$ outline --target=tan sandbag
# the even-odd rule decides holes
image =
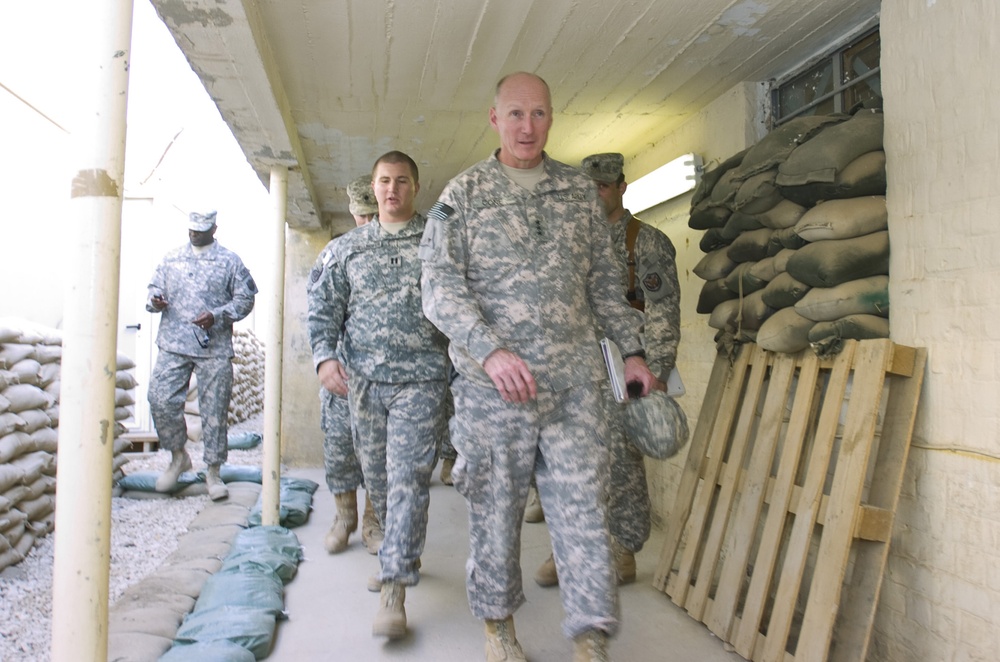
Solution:
[[[806,211],[806,207],[789,200],[782,198],[776,205],[765,211],[757,214],[755,217],[763,227],[767,227],[773,229],[781,229],[791,227],[797,222]]]
[[[757,343],[761,348],[771,351],[789,353],[796,353],[809,347],[809,331],[815,323],[801,316],[791,307],[786,307],[775,312],[763,323],[757,333]]]
[[[751,265],[749,271],[749,275],[753,278],[766,282],[773,280],[784,269],[778,269],[777,264],[776,257],[766,257]]]
[[[135,362],[131,358],[124,354],[118,353],[116,357],[116,372],[118,371],[127,370],[135,368]]]
[[[794,227],[774,230],[769,242],[768,251],[768,255],[777,255],[781,250],[788,249],[796,250],[806,245],[808,242],[795,233]]]
[[[863,197],[822,202],[806,212],[794,227],[795,233],[805,240],[811,242],[858,237],[875,232],[888,230],[886,201],[884,196],[867,196]]]
[[[874,195],[885,195],[887,186],[886,159],[884,150],[876,150],[862,155],[853,160],[840,171],[832,183],[816,182],[799,186],[778,187],[784,197],[806,206],[811,206],[823,200],[841,199]]]
[[[715,329],[722,330],[734,323],[739,310],[739,299],[735,299],[721,302],[712,312],[707,325]]]
[[[721,228],[725,225],[732,212],[732,210],[725,206],[715,206],[710,204],[710,201],[704,201],[702,204],[692,208],[688,223],[689,227],[696,230],[705,230],[711,228]]]
[[[109,613],[108,626],[109,635],[132,633],[142,633],[172,639],[183,619],[183,615],[170,608],[145,606],[131,609],[120,609]]]
[[[57,427],[59,422],[60,412],[60,408],[58,404],[53,406],[46,409],[45,412],[49,417],[52,422],[52,427]]]
[[[19,467],[9,464],[0,464],[0,493],[5,492],[12,487],[23,483],[25,479],[24,471]],[[0,525],[0,529],[4,528]]]
[[[0,438],[15,431],[24,431],[26,423],[22,417],[15,413],[11,412],[0,413]]]
[[[9,370],[12,366],[25,359],[30,358],[34,358],[35,349],[34,345],[17,343],[6,343],[0,346],[0,368]]]
[[[788,261],[787,270],[794,278],[814,287],[831,287],[850,281],[875,275],[888,274],[889,264],[889,238],[887,230],[849,239],[830,240],[807,244],[801,248]]]
[[[49,395],[35,385],[27,384],[16,384],[7,387],[3,392],[3,397],[10,403],[6,409],[15,413],[31,409],[46,409],[52,406],[54,402]]]
[[[29,384],[38,386],[40,381],[39,377],[40,373],[41,365],[38,361],[33,358],[26,358],[21,360],[9,367],[9,372],[13,373],[17,378],[17,383],[22,384]]]
[[[766,228],[743,233],[733,241],[726,254],[735,262],[755,262],[767,257],[769,240],[776,231]]]
[[[794,149],[779,167],[775,183],[781,187],[798,186],[815,182],[834,182],[838,173],[859,156],[883,148],[883,116],[881,112],[861,110],[846,122],[826,127],[815,137]]]
[[[123,406],[121,407],[115,407],[114,412],[114,420],[116,421],[127,420],[133,416],[133,410],[132,406]]]
[[[18,414],[25,423],[20,429],[24,432],[30,434],[42,428],[47,428],[51,426],[51,420],[43,410],[37,409],[24,410]]]
[[[725,282],[726,288],[740,296],[745,296],[766,287],[767,282],[753,275],[751,272],[756,263],[752,262],[747,262],[739,265],[726,277]]]
[[[735,211],[729,218],[724,227],[723,236],[735,238],[744,232],[760,229],[765,226],[759,221],[757,216],[744,213],[741,211]]]
[[[776,169],[770,169],[751,176],[741,184],[733,200],[733,207],[735,211],[740,211],[746,214],[756,214],[772,208],[781,200],[781,195],[775,183]]]
[[[889,314],[889,278],[886,274],[846,282],[831,288],[813,288],[794,305],[798,313],[807,318],[817,322],[830,321],[857,314],[869,314],[887,318]]]
[[[709,281],[726,277],[735,268],[737,263],[730,259],[727,253],[727,249],[718,249],[704,256],[693,269],[694,274],[703,280]]]
[[[779,165],[800,145],[808,141],[827,126],[845,121],[850,117],[845,114],[832,114],[830,115],[812,115],[796,117],[784,123],[770,132],[748,150],[736,171],[736,177],[741,180]]]
[[[17,376],[13,373],[5,369],[0,369],[0,393],[9,385],[17,383]]]
[[[725,278],[706,282],[702,287],[696,309],[696,312],[700,314],[711,314],[717,306],[724,301],[730,300],[738,297],[738,294],[728,289],[725,284]]]
[[[773,256],[774,262],[774,268],[777,273],[781,273],[787,271],[787,265],[788,261],[795,253],[795,249],[783,249]]]
[[[34,481],[41,475],[54,475],[56,467],[56,459],[54,455],[43,451],[34,451],[11,460],[10,465],[15,466],[23,472],[22,483],[29,484]]]
[[[171,648],[174,640],[170,637],[165,637],[153,634],[130,632],[109,632],[107,640],[108,655],[107,659],[116,662],[148,662],[157,660]]]
[[[58,363],[48,363],[40,365],[39,374],[39,380],[38,385],[43,388],[45,388],[49,385],[60,380],[61,372],[61,365]]]
[[[741,164],[744,157],[749,149],[744,149],[721,162],[718,166],[709,168],[707,166],[700,180],[693,191],[691,203],[692,207],[696,206],[700,204],[709,197],[723,175]]]
[[[772,308],[779,309],[792,306],[806,295],[811,288],[786,272],[781,272],[761,291],[762,300]]]
[[[138,384],[134,376],[130,371],[124,370],[120,370],[116,372],[116,387],[128,390],[134,389]]]
[[[54,511],[55,503],[52,495],[44,494],[37,498],[26,500],[22,500],[17,506],[18,509],[25,513],[30,521],[37,521]]]
[[[731,243],[731,239],[724,239],[721,228],[711,228],[704,232],[699,243],[700,250],[705,254],[722,247],[727,246]]]
[[[62,353],[62,349],[61,345],[48,345],[40,344],[35,346],[35,354],[34,358],[41,364],[61,363]]]
[[[737,328],[748,330],[758,330],[764,321],[770,317],[776,310],[768,306],[761,298],[762,291],[757,291],[744,297],[742,304],[739,308],[734,323]]]
[[[30,435],[24,432],[16,431],[0,437],[0,463],[8,463],[17,458],[31,452],[37,450],[32,443]]]
[[[134,394],[129,390],[121,388],[115,388],[115,407],[121,407],[135,404]]]
[[[724,206],[732,208],[737,193],[742,183],[741,181],[736,181],[733,176],[733,171],[728,171],[721,176],[718,182],[713,189],[708,199],[713,206]]]
[[[840,352],[844,340],[851,339],[862,340],[867,339],[890,338],[889,320],[878,316],[861,314],[848,316],[834,321],[816,323],[809,333],[809,340],[814,350],[820,356],[830,356]]]
[[[35,431],[30,434],[32,443],[36,450],[44,451],[55,454],[58,450],[58,433],[55,428],[48,427],[44,427]]]

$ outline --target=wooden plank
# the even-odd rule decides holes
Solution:
[[[693,505],[684,530],[687,542],[682,552],[671,598],[679,606],[684,607],[691,579],[700,556],[702,538],[716,491],[715,487],[735,413],[739,403],[749,358],[756,351],[756,345],[744,345],[739,351],[729,379],[725,385],[717,416],[703,461],[702,470],[705,476],[701,490],[696,492]]]
[[[894,511],[863,505],[859,509],[856,527],[853,536],[857,539],[875,542],[889,542],[894,519]]]
[[[767,629],[768,639],[761,659],[767,662],[777,662],[785,656],[785,645],[791,628],[794,612],[815,526],[815,512],[819,505],[836,434],[841,407],[852,367],[857,341],[847,341],[834,362],[827,385],[826,393],[820,413],[813,446],[799,503],[799,513],[794,520],[774,602],[774,607]]]
[[[795,359],[792,355],[783,354],[775,356],[750,461],[746,471],[741,472],[738,508],[734,517],[732,530],[722,554],[724,560],[712,609],[705,622],[711,631],[724,640],[728,640],[740,593],[746,574],[747,563],[753,544],[768,485],[776,447],[781,433],[795,369]]]
[[[667,591],[668,584],[675,575],[672,571],[673,562],[681,542],[684,528],[691,511],[694,496],[700,477],[705,450],[716,420],[715,413],[718,411],[730,371],[730,365],[726,356],[719,355],[714,363],[699,417],[689,445],[688,452],[678,491],[669,509],[669,514],[665,527],[664,545],[662,549],[652,583],[654,587],[661,591]]]
[[[800,368],[798,373],[795,394],[777,471],[769,497],[769,506],[762,531],[760,547],[756,556],[739,625],[734,626],[732,641],[737,652],[747,659],[758,659],[754,654],[755,644],[772,582],[774,578],[789,507],[793,494],[801,490],[795,484],[795,478],[805,438],[812,420],[820,360],[810,352],[799,357]]]
[[[826,660],[841,595],[843,581],[848,563],[866,471],[869,462],[886,375],[892,359],[892,342],[885,340],[859,345],[856,355],[852,387],[842,439],[832,483],[828,508],[815,566],[824,570],[814,573],[795,656],[801,662]]]
[[[719,560],[725,534],[727,530],[745,455],[755,428],[757,409],[769,363],[766,351],[755,345],[751,360],[752,366],[749,378],[744,387],[737,420],[728,449],[728,453],[723,453],[727,460],[720,474],[719,491],[705,544],[702,552],[694,587],[684,605],[691,616],[699,620],[703,619],[709,595],[715,583],[715,573]]]
[[[913,368],[909,379],[892,378],[876,463],[878,481],[873,481],[868,499],[871,504],[890,513],[896,512],[919,401],[927,358],[927,349],[921,348],[915,351]],[[850,606],[841,613],[834,631],[834,642],[830,655],[830,662],[852,662],[866,659],[876,607],[878,601],[889,550],[889,544],[861,544],[858,549],[854,562],[854,573],[848,586],[845,604]]]

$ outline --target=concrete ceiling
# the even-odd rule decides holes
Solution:
[[[409,153],[419,164],[422,189],[416,204],[426,210],[452,176],[491,153],[499,143],[486,118],[496,81],[506,73],[521,70],[537,72],[551,84],[556,118],[546,151],[573,165],[594,151],[621,151],[628,159],[666,136],[693,114],[741,81],[760,81],[779,76],[879,12],[878,0],[151,0],[213,99],[249,160],[266,185],[273,164],[290,167],[288,223],[297,228],[329,228],[333,235],[354,227],[347,210],[346,184],[369,171],[375,158],[393,148]]]

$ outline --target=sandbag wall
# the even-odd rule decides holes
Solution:
[[[700,246],[705,255],[693,271],[704,281],[696,312],[710,315],[709,325],[718,331],[716,338],[720,351],[730,351],[737,342],[756,342],[767,350],[794,353],[811,346],[820,356],[838,352],[843,339],[889,338],[888,266],[889,242],[885,199],[886,179],[882,113],[863,109],[852,115],[841,114],[795,118],[774,130],[758,143],[707,172],[693,195],[689,227],[705,231]]]
[[[36,541],[53,530],[54,522],[62,346],[60,332],[19,320],[0,320],[0,569],[20,562],[31,549]],[[119,438],[126,428],[119,422],[132,415],[135,381],[129,370],[135,366],[126,358],[119,356],[115,390],[114,467],[117,478],[121,476],[121,466],[128,461],[123,451],[130,445]]]
[[[233,425],[249,420],[263,411],[265,358],[263,344],[251,330],[234,329],[233,338],[234,357],[233,362],[234,380],[228,415],[228,424]],[[201,425],[196,378],[192,376],[186,400],[185,411],[189,441],[201,441]]]

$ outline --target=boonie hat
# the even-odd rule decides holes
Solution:
[[[378,210],[377,201],[372,188],[370,175],[366,175],[358,178],[351,182],[346,189],[350,200],[349,205],[349,210],[352,215],[358,215],[377,214]]]
[[[601,153],[591,155],[585,158],[581,165],[582,170],[591,178],[596,181],[604,183],[615,184],[623,173],[623,167],[624,159],[622,154],[618,153]]]
[[[653,389],[646,397],[631,398],[624,403],[624,422],[627,435],[643,454],[654,459],[665,459],[676,455],[688,441],[689,429],[685,413],[673,398],[663,391]]]
[[[192,231],[203,232],[210,230],[216,223],[217,211],[211,211],[204,214],[196,212],[190,212],[188,227]]]

